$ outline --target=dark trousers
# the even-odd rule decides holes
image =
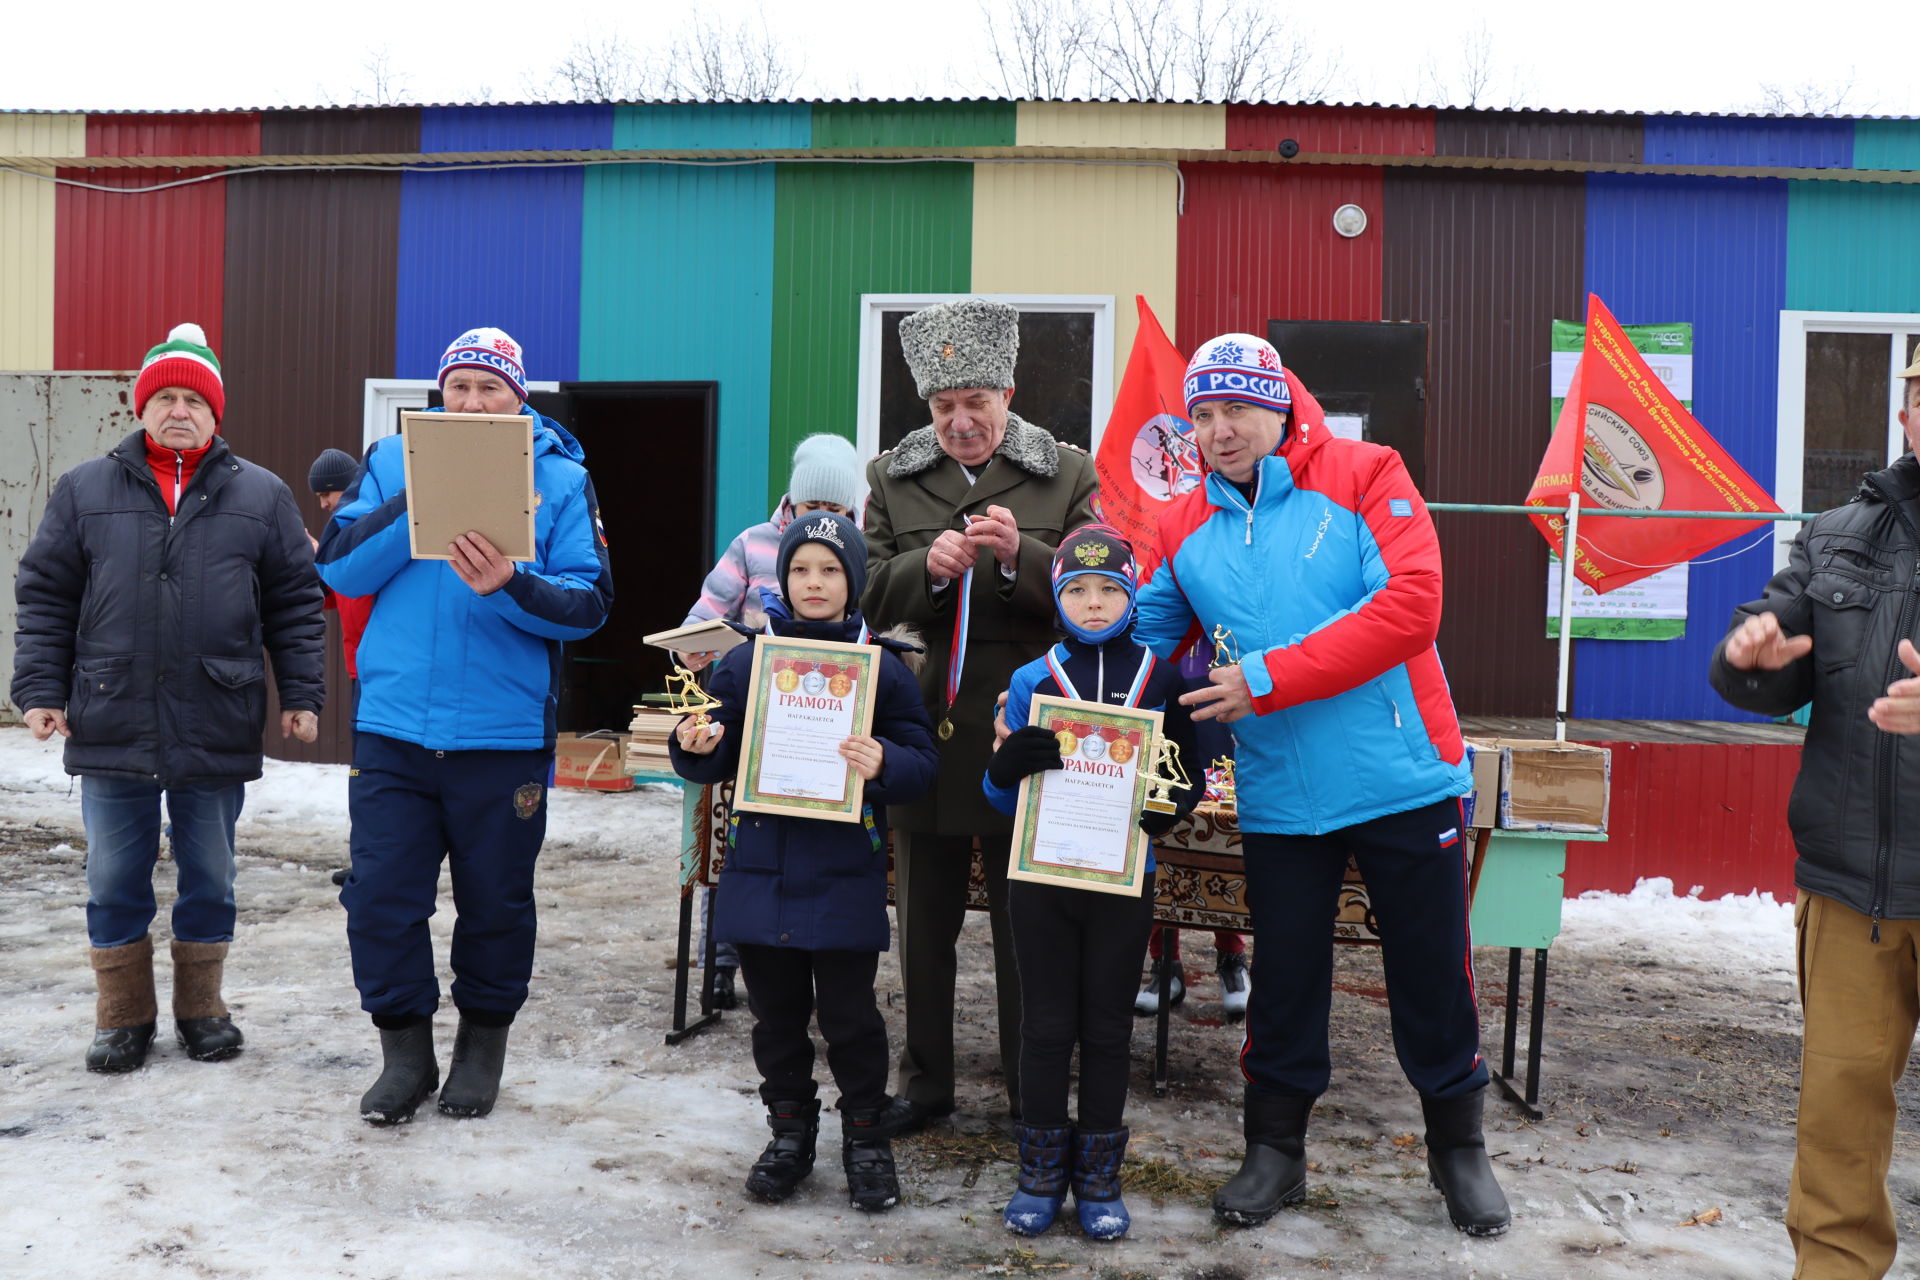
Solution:
[[[1365,883],[1380,935],[1394,1046],[1404,1073],[1420,1094],[1444,1098],[1462,1096],[1487,1085],[1488,1075],[1481,1053],[1469,944],[1466,894],[1470,847],[1458,800],[1450,799],[1317,836],[1243,834],[1248,899],[1255,934],[1254,969],[1242,1069],[1248,1081],[1261,1091],[1314,1097],[1325,1091],[1330,1079],[1328,1037],[1333,961],[1332,922],[1348,856],[1353,855]]]
[[[954,1024],[957,965],[956,946],[965,917],[973,837],[906,833],[893,832],[898,941],[906,1015],[905,1043],[899,1061],[896,1092],[914,1102],[931,1107],[951,1107],[955,1092]],[[1011,835],[981,836],[994,955],[1000,1054],[1012,1111],[1019,1115],[1020,988],[1007,913],[1007,867]]]
[[[535,943],[534,869],[547,823],[546,788],[552,769],[552,751],[438,751],[364,731],[356,735],[349,785],[352,871],[341,890],[355,978],[364,1010],[379,1017],[430,1016],[439,1006],[439,990],[428,923],[436,908],[441,862],[450,861],[456,918],[451,947],[454,1004],[462,1010],[511,1015],[525,1002]]]
[[[1070,1063],[1077,1043],[1080,1057],[1078,1125],[1084,1132],[1107,1132],[1122,1126],[1130,1067],[1129,1053],[1137,975],[1153,917],[1153,877],[1148,875],[1141,896],[1127,896],[1021,881],[1008,885],[1009,911],[1021,982],[1023,1020],[1019,1068],[1024,1123],[1042,1128],[1069,1125],[1068,1094]]]
[[[879,957],[877,952],[829,950],[812,951],[742,943],[736,947],[754,1022],[751,1039],[755,1064],[762,1077],[761,1096],[765,1103],[812,1100],[818,1091],[813,1075],[815,1052],[809,1029],[816,1013],[830,1071],[840,1094],[839,1107],[844,1112],[872,1111],[885,1105],[888,1054],[885,1024],[875,1001],[874,986]]]

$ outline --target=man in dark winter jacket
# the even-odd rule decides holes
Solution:
[[[1811,718],[1787,815],[1795,841],[1799,983],[1805,1014],[1797,1150],[1785,1222],[1796,1251],[1796,1276],[1807,1280],[1876,1279],[1888,1274],[1897,1249],[1896,1221],[1886,1185],[1896,1122],[1895,1088],[1912,1050],[1920,975],[1920,825],[1900,821],[1900,806],[1920,792],[1920,752],[1900,739],[1920,732],[1920,594],[1920,463],[1908,452],[1887,469],[1866,475],[1853,501],[1818,517],[1798,533],[1785,568],[1768,583],[1761,598],[1740,606],[1711,663],[1712,686],[1734,706],[1764,715],[1783,716],[1811,702]],[[1902,422],[1910,445],[1920,445],[1920,364],[1907,367]]]
[[[15,673],[10,694],[37,738],[63,735],[66,771],[82,778],[82,814],[87,836],[88,928],[98,986],[96,1036],[85,1057],[91,1071],[129,1071],[143,1065],[157,1024],[150,923],[157,912],[151,878],[159,850],[164,793],[180,890],[172,912],[173,1010],[181,1043],[196,1060],[223,1060],[239,1052],[243,1041],[221,997],[223,966],[236,920],[234,830],[247,781],[260,777],[267,701],[265,649],[277,684],[282,735],[312,742],[324,696],[324,623],[310,546],[290,491],[278,477],[235,456],[217,432],[225,403],[219,365],[197,325],[181,325],[148,354],[136,383],[134,406],[143,426],[107,454],[63,475],[19,570]]]

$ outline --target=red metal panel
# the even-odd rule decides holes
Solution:
[[[1278,166],[1224,163],[1183,164],[1187,206],[1178,226],[1178,344],[1184,353],[1221,332],[1240,331],[1263,335],[1270,319],[1379,320],[1382,270],[1382,172],[1371,166]],[[1373,224],[1357,238],[1343,238],[1332,227],[1333,210],[1352,202],[1368,212]]]
[[[1799,745],[1601,742],[1612,749],[1612,791],[1608,841],[1569,843],[1564,892],[1571,897],[1588,890],[1628,893],[1641,878],[1668,877],[1681,895],[1698,886],[1704,898],[1765,890],[1781,901],[1793,900],[1795,851],[1786,820],[1787,802],[1800,763]]]
[[[95,114],[87,120],[87,154],[93,156],[227,156],[260,154],[260,114],[252,113]]]
[[[1310,105],[1227,105],[1226,146],[1229,150],[1274,150],[1283,139],[1294,139],[1303,153],[1374,155],[1435,155],[1435,111],[1427,108],[1356,108]]]

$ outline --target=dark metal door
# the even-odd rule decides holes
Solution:
[[[1360,438],[1395,448],[1402,456],[1416,486],[1424,492],[1427,328],[1426,324],[1359,321],[1325,322],[1270,320],[1267,336],[1279,351],[1283,364],[1294,371],[1326,411],[1330,426],[1359,430]]]

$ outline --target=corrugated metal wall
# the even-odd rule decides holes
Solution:
[[[1645,127],[1640,115],[1570,115],[1548,112],[1518,114],[1498,111],[1442,110],[1435,118],[1435,153],[1444,156],[1480,156],[1501,158],[1636,163],[1641,160]]]
[[[956,102],[856,102],[815,104],[812,115],[812,146],[816,148],[929,148],[1015,145],[1015,105],[1009,102],[960,101]]]
[[[767,455],[782,473],[796,443],[807,434],[830,430],[852,436],[856,425],[860,296],[865,293],[967,292],[972,282],[973,165],[931,163],[877,166],[818,164],[777,166],[775,194],[773,344],[771,374],[771,429]],[[766,501],[777,499],[787,476],[770,474]]]
[[[160,190],[147,189],[219,172],[215,169],[87,169],[73,166],[61,175],[113,190],[102,191],[64,184],[58,190],[54,367],[89,370],[137,368],[144,353],[183,320],[200,324],[218,354],[222,349],[226,179],[218,178]],[[260,119],[250,114],[222,114],[93,116],[88,123],[88,155],[229,156],[259,154]]]
[[[1188,203],[1179,223],[1178,266],[1179,311],[1177,332],[1168,316],[1160,316],[1184,354],[1216,334],[1238,330],[1264,336],[1270,319],[1373,320],[1380,319],[1383,228],[1381,170],[1368,166],[1304,166],[1280,168],[1249,164],[1206,163],[1183,165]],[[1370,225],[1360,236],[1348,240],[1332,228],[1332,211],[1350,201],[1369,213]]]
[[[0,173],[0,370],[49,370],[54,360],[55,269],[57,206],[55,183],[22,173]],[[79,115],[0,115],[0,156],[77,156],[85,154],[86,118]]]
[[[1208,104],[1157,104],[1100,102],[1062,103],[1023,102],[1018,105],[1017,144],[1023,146],[1093,147],[1151,149],[1218,149],[1225,144],[1227,107]]]
[[[397,377],[434,377],[446,344],[469,327],[502,327],[524,345],[530,379],[572,381],[579,371],[583,167],[405,174],[401,181],[395,368]],[[612,145],[613,108],[609,106],[431,109],[420,114],[422,151],[604,150]]]
[[[1790,309],[1910,313],[1920,309],[1920,223],[1920,190],[1904,185],[1865,183],[1822,183],[1799,181],[1788,184],[1784,306]]]
[[[768,485],[785,486],[786,456],[769,463],[770,369],[772,365],[775,179],[771,165],[706,168],[659,165],[594,167],[585,175],[580,306],[582,380],[713,380],[719,383],[715,556],[741,530],[768,517]],[[597,483],[606,502],[639,479],[604,476]]]
[[[618,105],[615,109],[613,148],[640,150],[680,150],[803,149],[812,145],[812,107],[807,104],[715,104]]]
[[[1646,116],[1643,157],[1647,164],[1682,165],[1850,168],[1853,164],[1854,122],[1847,119],[1819,119],[1752,117]]]
[[[1302,105],[1235,105],[1226,108],[1226,149],[1272,151],[1285,139],[1295,139],[1303,153],[1370,155],[1431,155],[1435,153],[1435,113],[1430,109],[1358,108]]]
[[[1907,169],[1920,169],[1920,120],[1859,120],[1854,123],[1853,164],[1855,168],[1888,170]]]
[[[1131,350],[1138,320],[1133,294],[1144,294],[1164,327],[1171,332],[1177,320],[1177,180],[1172,169],[1123,166],[981,164],[974,168],[971,289],[982,293],[1101,294],[1115,299],[1113,367],[1117,379]],[[1110,406],[1096,389],[1092,421],[1101,424]]]
[[[1431,501],[1513,503],[1525,496],[1547,439],[1549,324],[1580,305],[1585,190],[1575,176],[1389,171],[1384,180],[1385,234],[1382,319],[1429,324],[1429,393],[1426,497]],[[1531,525],[1515,516],[1443,515],[1436,518],[1445,562],[1446,602],[1440,645],[1456,702],[1463,714],[1549,715],[1555,694],[1556,650],[1544,637],[1546,547]]]
[[[1588,179],[1586,273],[1588,286],[1624,324],[1686,321],[1694,325],[1693,412],[1719,443],[1767,490],[1773,489],[1778,357],[1778,313],[1785,303],[1788,184],[1778,180],[1641,177],[1597,174]],[[1772,572],[1771,533],[1744,536],[1710,554],[1708,560],[1748,547],[1734,558],[1692,565],[1686,635],[1667,642],[1577,640],[1573,714],[1582,718],[1758,719],[1729,706],[1710,689],[1705,678],[1711,655],[1736,604],[1755,597]],[[1545,399],[1535,402],[1542,441],[1549,429]],[[1582,320],[1584,307],[1559,318]]]

